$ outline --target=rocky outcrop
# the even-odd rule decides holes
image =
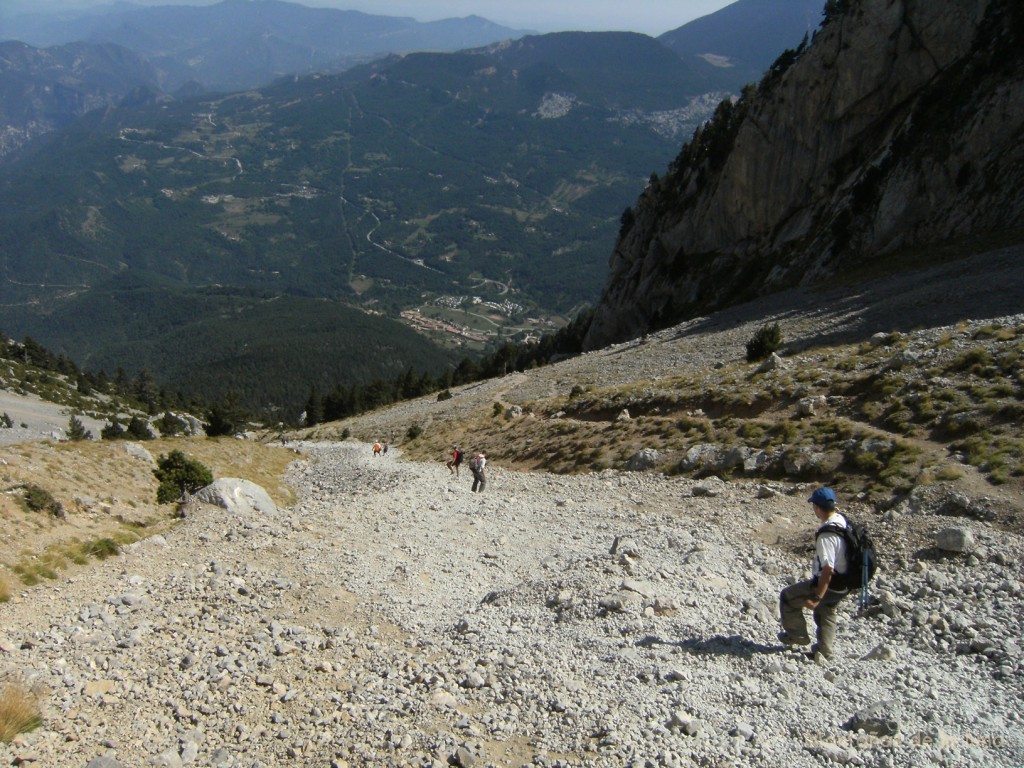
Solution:
[[[722,104],[715,118],[694,136],[662,178],[654,177],[634,207],[626,212],[610,265],[609,280],[584,344],[591,350],[714,309],[789,287],[812,284],[862,268],[869,261],[885,258],[890,264],[927,248],[968,253],[980,241],[1017,242],[1024,222],[1024,199],[1018,193],[1024,178],[1024,10],[1011,0],[936,0],[855,0],[850,10],[827,21],[806,49],[780,59],[758,87],[749,87],[739,102]]]

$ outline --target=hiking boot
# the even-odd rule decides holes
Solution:
[[[809,662],[813,663],[818,666],[828,667],[830,663],[830,658],[815,650],[811,650],[802,654],[807,660]]]
[[[817,644],[813,644],[808,656],[818,663],[826,663],[831,661],[832,654],[827,654],[822,651]]]
[[[800,646],[807,645],[811,642],[809,637],[804,637],[802,638],[790,636],[787,632],[783,631],[778,633],[778,638],[781,643],[788,646]]]

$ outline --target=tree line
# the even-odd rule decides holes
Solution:
[[[542,336],[539,342],[523,344],[507,342],[480,358],[465,357],[457,365],[441,374],[417,371],[410,367],[394,379],[377,379],[366,384],[341,385],[322,393],[315,386],[310,389],[301,423],[308,426],[349,417],[398,402],[437,392],[442,400],[452,387],[535,368],[579,353],[594,312],[587,309],[558,332]],[[244,429],[251,418],[237,393],[229,393],[211,403],[160,385],[148,370],[142,369],[133,378],[120,366],[111,377],[104,371],[92,372],[81,369],[66,355],[56,355],[28,336],[21,343],[8,339],[0,332],[0,357],[46,372],[58,373],[74,383],[82,397],[99,394],[110,396],[151,415],[165,413],[158,426],[174,434],[170,409],[186,411],[203,420],[208,436],[235,434]],[[115,416],[100,433],[103,439],[145,439],[152,436],[144,420],[136,416],[124,425]]]
[[[440,399],[444,399],[451,387],[467,384],[542,366],[560,359],[581,353],[583,339],[593,317],[593,309],[588,309],[559,331],[542,336],[538,343],[516,344],[507,341],[489,354],[477,359],[466,357],[454,368],[439,376],[416,372],[410,368],[391,381],[379,379],[369,383],[338,387],[325,394],[312,387],[306,403],[302,424],[309,426],[350,417],[404,400],[421,397],[438,391]]]

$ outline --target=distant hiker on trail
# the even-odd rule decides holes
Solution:
[[[373,455],[376,457],[380,457],[382,454],[382,444],[378,441],[374,443],[373,450]]]
[[[832,658],[837,621],[836,610],[838,605],[847,595],[847,544],[841,531],[847,528],[847,519],[836,511],[836,497],[832,489],[823,487],[814,491],[808,500],[811,504],[815,515],[822,524],[816,535],[811,579],[799,582],[783,589],[780,594],[780,613],[782,628],[778,638],[786,645],[805,645],[810,643],[803,608],[812,610],[817,629],[817,640],[808,655],[814,660]]]
[[[473,475],[472,492],[483,492],[486,486],[485,468],[487,461],[487,456],[485,452],[481,451],[469,460],[469,467]]]
[[[453,474],[457,477],[459,477],[459,468],[463,460],[463,453],[458,446],[454,446],[452,457],[446,464],[446,466],[449,470],[451,474]]]
[[[382,455],[386,455],[388,453],[388,449],[389,449],[388,443],[384,443],[382,449]]]

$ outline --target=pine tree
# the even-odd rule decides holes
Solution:
[[[159,483],[157,494],[158,503],[172,503],[186,493],[192,493],[212,483],[213,479],[211,471],[198,461],[187,458],[183,452],[175,450],[166,456],[161,455],[153,472]]]
[[[77,441],[92,440],[92,433],[85,428],[81,420],[76,416],[72,415],[69,420],[67,431],[68,440]]]

